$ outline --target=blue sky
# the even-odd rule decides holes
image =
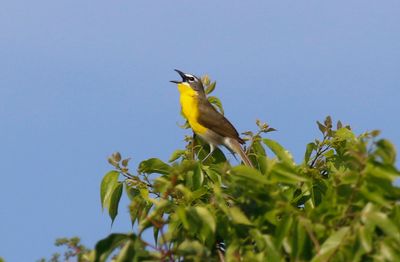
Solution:
[[[240,132],[254,129],[257,117],[279,130],[269,136],[277,140],[294,154],[296,161],[300,161],[307,143],[320,135],[314,122],[329,115],[351,125],[358,133],[374,129],[382,129],[382,135],[400,146],[400,125],[397,117],[400,110],[400,2],[395,0],[381,1],[196,1],[57,1],[43,0],[33,1],[11,0],[2,3],[0,11],[0,160],[1,164],[0,217],[0,255],[8,261],[33,261],[59,250],[52,244],[57,237],[80,236],[85,244],[92,247],[96,241],[112,232],[130,230],[130,223],[125,213],[127,201],[123,200],[120,215],[111,229],[107,214],[102,214],[99,199],[99,185],[103,176],[110,168],[105,158],[116,150],[131,158],[133,170],[140,161],[153,156],[167,160],[171,152],[184,146],[183,136],[190,133],[177,127],[184,121],[180,118],[177,89],[169,81],[177,78],[174,68],[200,75],[207,73],[218,82],[215,94],[221,98],[227,115]]]

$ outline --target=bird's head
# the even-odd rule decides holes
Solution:
[[[175,69],[176,72],[181,76],[182,80],[183,81],[174,81],[176,80],[171,81],[169,81],[178,85],[178,90],[182,93],[187,91],[192,92],[194,91],[198,94],[204,94],[204,90],[203,85],[200,79],[196,76],[191,74],[185,73],[179,70]]]

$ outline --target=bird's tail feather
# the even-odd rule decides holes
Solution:
[[[244,151],[241,144],[237,141],[236,140],[231,138],[227,138],[225,142],[225,144],[228,148],[229,149],[238,154],[245,165],[250,167],[254,167],[252,163]]]

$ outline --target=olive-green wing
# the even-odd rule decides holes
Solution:
[[[199,111],[198,122],[202,125],[211,130],[224,137],[228,137],[233,138],[239,142],[243,144],[245,142],[240,138],[238,133],[232,124],[220,113],[206,100],[199,103]]]

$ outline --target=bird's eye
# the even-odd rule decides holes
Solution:
[[[189,82],[190,81],[194,81],[195,80],[194,77],[188,77]]]

